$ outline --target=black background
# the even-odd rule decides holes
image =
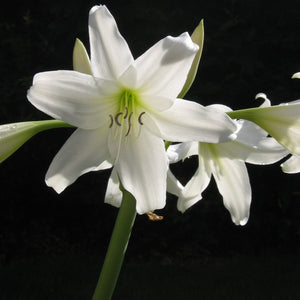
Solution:
[[[178,35],[185,31],[192,32],[203,17],[205,26],[205,39],[203,55],[195,82],[186,98],[207,105],[217,103],[225,104],[235,109],[257,106],[258,102],[253,99],[258,92],[265,92],[275,105],[300,98],[300,80],[291,80],[292,74],[300,71],[300,49],[299,20],[300,4],[296,1],[215,1],[173,1],[148,2],[132,1],[105,1],[116,20],[120,31],[127,41],[136,58],[165,35]],[[89,253],[98,255],[102,261],[118,210],[102,202],[110,171],[85,174],[59,196],[44,183],[44,176],[53,157],[71,133],[72,129],[62,129],[42,133],[32,139],[0,166],[0,264],[7,265],[19,260],[42,256],[55,257],[77,253]],[[167,207],[158,213],[164,216],[164,220],[156,223],[148,221],[147,216],[137,216],[126,260],[142,263],[148,261],[172,264],[217,257],[228,257],[240,255],[258,255],[263,253],[282,254],[300,254],[300,202],[299,175],[289,175],[282,173],[278,163],[271,166],[248,166],[253,193],[250,220],[246,226],[240,227],[233,224],[213,181],[206,191],[202,200],[183,215],[176,210],[176,199],[168,194]],[[34,108],[26,99],[26,91],[30,87],[34,73],[50,70],[72,69],[72,51],[76,36],[80,38],[88,49],[88,11],[97,1],[24,1],[8,3],[9,8],[1,9],[0,22],[0,123],[5,123],[49,118]],[[185,183],[196,168],[196,159],[191,159],[175,167],[176,173]]]

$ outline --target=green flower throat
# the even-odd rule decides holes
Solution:
[[[127,89],[123,89],[119,95],[117,96],[119,100],[119,108],[115,115],[109,114],[110,121],[109,128],[112,128],[115,124],[119,127],[125,128],[126,131],[125,136],[128,136],[131,131],[134,122],[136,122],[140,125],[144,125],[142,119],[146,111],[138,112],[138,110],[141,106],[140,101],[137,95],[134,91]]]

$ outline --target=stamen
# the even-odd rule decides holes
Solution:
[[[128,115],[128,107],[127,106],[125,107],[126,113],[125,111],[124,119],[126,119]]]
[[[142,116],[146,113],[144,112],[143,112],[139,115],[138,120],[139,124],[142,125],[143,125],[142,118]]]
[[[151,211],[147,213],[146,213],[150,221],[154,221],[154,222],[163,220],[163,216],[160,216]]]
[[[113,117],[110,113],[109,115],[110,119],[110,123],[109,128],[112,128],[113,124]]]
[[[123,113],[124,112],[121,112],[117,113],[115,117],[115,121],[118,126],[121,126],[121,124],[118,119],[120,115],[121,116]]]
[[[133,112],[131,112],[128,119],[128,130],[125,136],[125,137],[128,136],[129,133],[131,128],[131,118],[133,114]]]

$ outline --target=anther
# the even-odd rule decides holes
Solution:
[[[139,115],[138,120],[139,124],[142,125],[143,125],[142,118],[142,116],[146,113],[144,112],[143,112]]]
[[[125,136],[128,136],[129,133],[131,128],[131,118],[133,114],[133,113],[132,111],[129,115],[128,122],[128,128],[127,132]]]
[[[128,115],[128,107],[127,106],[125,107],[126,113],[125,111],[124,119],[126,119]]]
[[[121,124],[118,119],[120,115],[121,116],[123,113],[124,112],[121,112],[117,113],[115,117],[115,121],[118,126],[121,126]]]
[[[110,123],[109,127],[110,129],[113,125],[113,117],[110,113],[109,115],[110,119]]]

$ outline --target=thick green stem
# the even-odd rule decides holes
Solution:
[[[123,197],[122,202],[115,224],[105,259],[101,272],[92,300],[110,300],[113,294],[116,285],[123,261],[126,251],[132,228],[135,220],[136,214],[136,202],[133,196],[127,191],[123,190]]]

